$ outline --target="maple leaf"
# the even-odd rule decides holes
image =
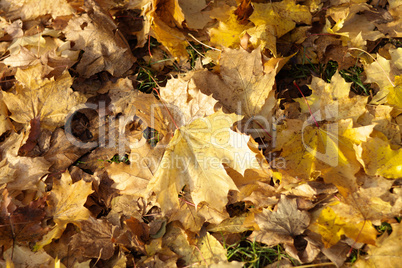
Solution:
[[[296,27],[296,23],[301,23],[310,24],[312,16],[306,6],[296,4],[296,1],[292,0],[286,0],[281,2],[269,3],[253,3],[254,10],[249,19],[256,27],[245,31],[251,36],[250,40],[254,47],[262,46],[271,50],[272,54],[276,57],[277,56],[276,47],[276,38],[279,38]]]
[[[66,172],[62,174],[60,181],[55,181],[49,197],[49,213],[53,218],[55,225],[49,233],[45,235],[41,241],[36,244],[36,250],[52,242],[53,239],[59,238],[62,234],[68,223],[73,223],[78,225],[80,221],[86,220],[90,215],[89,210],[83,206],[87,199],[88,195],[92,193],[92,184],[81,180],[75,183],[73,183],[70,175],[67,170]]]
[[[401,144],[401,135],[400,128],[398,124],[393,123],[392,110],[395,109],[391,106],[385,105],[370,105],[366,107],[368,111],[359,118],[357,122],[363,126],[374,124],[374,129],[380,132],[386,136],[393,144]]]
[[[189,29],[198,29],[200,30],[204,28],[207,24],[209,22],[212,20],[209,15],[210,12],[203,9],[206,9],[207,4],[205,0],[195,0],[191,1],[185,0],[179,0],[179,4],[185,18],[185,23]]]
[[[177,254],[182,257],[186,265],[191,265],[196,264],[207,267],[212,264],[227,261],[226,251],[216,238],[207,232],[205,235],[197,239],[193,239],[177,224],[173,223],[168,226],[167,231],[163,238],[163,245],[167,246],[173,250]]]
[[[252,26],[251,24],[245,25],[240,24],[237,20],[237,16],[234,12],[235,8],[233,8],[226,11],[229,17],[225,20],[220,20],[218,26],[219,27],[209,29],[210,41],[211,43],[225,47],[231,48],[231,47],[235,48],[239,46],[241,34],[246,30]]]
[[[402,65],[400,64],[400,60],[402,56],[402,48],[396,49],[389,49],[390,61],[378,54],[377,56],[377,60],[369,64],[365,64],[364,67],[367,76],[366,83],[376,83],[380,89],[377,93],[373,98],[370,103],[375,104],[384,104],[386,101],[390,104],[397,107],[402,107],[402,98],[400,95],[402,80],[400,77],[400,73],[402,72]]]
[[[231,125],[236,121],[241,119],[241,117],[233,114],[227,115],[220,111],[205,118],[201,118],[194,121],[188,125],[177,129],[165,152],[161,163],[154,177],[150,182],[147,189],[150,193],[154,192],[157,196],[157,200],[164,212],[170,214],[167,212],[179,209],[179,201],[178,196],[184,186],[188,187],[192,199],[197,207],[200,203],[205,202],[212,208],[218,211],[222,211],[227,202],[227,195],[229,190],[238,190],[232,179],[227,174],[222,164],[223,162],[243,175],[246,168],[258,168],[259,165],[254,154],[247,145],[249,137],[244,135],[238,134],[230,130]],[[239,161],[238,157],[242,157],[243,161]]]
[[[90,216],[89,219],[81,222],[80,224],[81,230],[80,232],[72,236],[69,245],[71,248],[72,252],[78,256],[82,256],[85,258],[98,258],[106,260],[112,257],[114,253],[114,246],[112,240],[113,236],[112,231],[112,226],[104,221],[100,219],[96,219]]]
[[[327,248],[333,246],[340,240],[342,235],[346,235],[348,237],[353,239],[357,242],[375,245],[377,232],[369,220],[364,219],[360,211],[348,205],[338,201],[335,201],[322,209],[312,214],[314,220],[308,228],[322,236],[322,241]]]
[[[136,168],[131,166],[132,165],[127,165],[123,163],[117,164],[113,163],[105,169],[108,173],[110,178],[115,182],[112,187],[120,190],[120,193],[128,195],[141,196],[145,197],[144,195],[144,191],[147,187],[149,181],[152,177],[152,173],[147,169]],[[134,162],[132,166],[136,165]]]
[[[68,1],[64,0],[54,0],[56,1],[45,0],[38,3],[37,1],[33,0],[25,0],[21,1],[17,0],[6,0],[2,1],[0,6],[2,10],[4,10],[9,20],[13,20],[17,18],[21,18],[23,20],[32,20],[42,15],[51,14],[53,18],[60,16],[73,14],[74,10],[68,3]]]
[[[56,79],[42,79],[41,73],[42,68],[40,64],[24,70],[18,69],[15,76],[18,81],[11,92],[2,92],[4,102],[11,113],[10,118],[19,123],[28,124],[30,121],[38,116],[40,117],[41,126],[53,130],[57,127],[64,124],[66,116],[71,112],[73,107],[77,105],[85,102],[86,98],[81,95],[77,92],[73,92],[70,87],[73,81],[72,77],[69,75],[68,71],[64,71],[62,75]]]
[[[29,157],[22,157],[18,156],[18,152],[24,137],[23,133],[19,134],[13,133],[0,147],[2,151],[2,160],[0,163],[0,173],[5,173],[0,179],[0,183],[7,183],[7,189],[24,190],[32,190],[36,189],[41,178],[48,173],[48,170],[51,164],[42,157],[37,157],[33,158]]]
[[[305,229],[309,226],[310,220],[309,214],[305,211],[298,210],[297,206],[296,199],[291,199],[283,195],[282,195],[277,207],[277,211],[273,212],[268,209],[264,209],[261,213],[255,215],[255,220],[260,228],[259,232],[255,230],[249,239],[255,239],[260,242],[267,244],[269,246],[273,246],[282,243],[292,243],[294,237],[303,233]]]
[[[327,10],[327,16],[330,16],[336,23],[332,28],[328,27],[328,20],[327,23],[327,32],[340,35],[344,45],[354,46],[361,48],[365,47],[367,40],[373,41],[378,39],[384,37],[383,33],[374,30],[376,26],[374,24],[366,15],[360,13],[370,10],[370,6],[365,3],[360,2],[354,3],[353,2],[348,5],[335,5]]]
[[[196,86],[204,93],[208,95],[212,94],[213,97],[217,100],[230,112],[244,115],[248,118],[261,114],[268,117],[269,113],[276,104],[276,100],[273,91],[276,72],[278,72],[282,63],[276,59],[272,58],[266,64],[268,71],[265,72],[261,57],[261,49],[259,48],[254,50],[250,53],[242,49],[225,49],[222,53],[219,62],[220,77],[205,70],[194,73],[192,78]]]
[[[399,222],[398,224],[392,224],[392,232],[389,236],[387,232],[386,232],[376,241],[376,245],[368,245],[368,255],[361,258],[355,263],[355,267],[397,267],[400,265],[402,253],[401,241],[402,233],[402,226]],[[384,258],[385,255],[388,258]]]
[[[364,167],[367,174],[372,176],[377,175],[383,176],[386,178],[400,178],[402,175],[402,148],[392,149],[390,144],[385,138],[385,140],[380,137],[373,137],[375,138],[370,138],[365,142],[361,144],[362,151],[360,151],[359,155],[361,159],[361,162]]]
[[[323,177],[326,183],[333,183],[345,195],[349,192],[355,191],[357,186],[355,175],[360,170],[360,164],[356,157],[355,146],[360,144],[365,141],[372,131],[373,125],[369,126],[353,128],[353,124],[352,119],[341,120],[332,124],[323,125],[318,128],[314,126],[310,126],[304,121],[288,119],[286,124],[278,128],[277,150],[283,149],[281,155],[286,161],[286,169],[279,172],[284,172],[303,180],[314,178],[320,175]]]
[[[65,69],[70,67],[75,64],[79,56],[79,51],[71,51],[71,41],[65,42],[56,37],[60,36],[60,32],[46,28],[43,32],[38,33],[34,35],[15,38],[7,49],[10,53],[10,56],[3,60],[4,63],[13,67],[20,67],[33,66],[39,64],[39,63],[43,65],[43,73],[50,76],[60,76]]]
[[[313,92],[309,97],[303,98],[293,99],[299,103],[303,113],[309,114],[311,108],[311,113],[317,121],[327,120],[336,121],[341,119],[352,118],[354,121],[367,110],[365,108],[368,97],[357,95],[351,98],[349,98],[351,83],[347,83],[337,71],[331,79],[330,83],[327,83],[323,80],[317,77],[313,77],[310,88]],[[308,106],[306,103],[307,99]]]
[[[12,125],[8,116],[7,106],[5,104],[3,100],[3,95],[0,95],[0,135],[1,135],[7,131],[12,129]]]
[[[27,206],[21,207],[16,207],[8,193],[8,189],[4,189],[2,195],[0,217],[0,231],[1,235],[0,244],[6,248],[8,248],[12,246],[13,241],[20,243],[29,242],[35,242],[41,239],[41,238],[48,230],[42,227],[42,222],[45,218],[46,214],[45,207],[46,196],[30,202]]]
[[[167,126],[165,110],[161,110],[161,103],[151,94],[146,94],[133,88],[132,81],[127,78],[121,78],[115,84],[114,82],[109,90],[104,89],[99,93],[107,93],[111,100],[110,107],[114,115],[118,115],[120,113],[124,113],[126,122],[128,122],[136,117],[140,119],[145,128],[150,127],[156,130],[164,136],[168,131],[168,126]]]
[[[214,107],[217,102],[212,96],[208,96],[202,93],[191,80],[193,73],[188,73],[189,78],[185,78],[169,79],[165,87],[160,88],[160,93],[161,99],[168,104],[169,111],[172,115],[172,119],[179,128],[184,125],[188,124],[197,119],[206,116],[208,116],[214,113]]]
[[[127,42],[118,30],[116,25],[107,13],[94,1],[89,0],[84,2],[88,13],[73,18],[69,21],[68,26],[62,31],[65,33],[67,40],[73,41],[74,45],[73,49],[78,50],[83,50],[84,54],[77,66],[77,70],[82,76],[87,77],[104,70],[115,76],[120,76],[128,70],[137,59],[132,55],[131,50]]]
[[[5,251],[3,256],[5,259],[11,261],[4,267],[44,267],[42,266],[49,267],[57,267],[56,265],[57,261],[45,251],[42,249],[36,252],[34,252],[29,248],[25,246],[16,245],[6,251]],[[66,267],[59,263],[59,267]]]
[[[182,28],[182,24],[184,20],[184,15],[182,10],[179,4],[178,0],[152,0],[152,9],[145,13],[149,21],[152,32],[156,39],[162,43],[174,57],[180,60],[185,60],[188,56],[186,49],[187,45],[186,39],[183,33],[175,27]]]

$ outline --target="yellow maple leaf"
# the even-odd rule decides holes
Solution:
[[[80,224],[78,222],[88,219],[90,215],[90,211],[86,208],[84,206],[88,196],[93,192],[92,187],[92,183],[88,183],[82,180],[75,183],[73,183],[70,175],[67,170],[66,172],[62,174],[60,181],[55,181],[49,198],[50,200],[49,207],[50,211],[50,215],[52,215],[55,225],[51,231],[43,237],[41,241],[36,244],[35,248],[39,249],[52,242],[53,239],[59,238],[62,234],[68,223]]]
[[[277,56],[276,49],[276,38],[279,38],[296,27],[296,23],[301,23],[310,24],[312,17],[307,6],[296,4],[296,1],[292,0],[286,0],[281,2],[269,3],[253,3],[254,11],[249,19],[255,24],[256,28],[246,31],[252,36],[250,40],[255,47],[261,43],[266,48],[270,49],[274,56]]]
[[[390,59],[387,59],[378,54],[376,61],[369,64],[364,64],[364,68],[367,78],[365,82],[368,83],[376,83],[380,89],[370,102],[372,104],[383,104],[387,102],[392,105],[398,107],[402,107],[401,92],[400,94],[402,81],[401,77],[402,67],[401,61],[402,55],[402,48],[395,49],[389,49]]]
[[[228,10],[229,14],[228,18],[224,21],[219,21],[218,28],[212,28],[209,30],[210,38],[211,43],[217,45],[224,47],[233,48],[239,47],[241,34],[247,29],[251,27],[251,25],[243,25],[238,22],[237,17],[234,13],[234,9]]]
[[[254,153],[247,146],[250,137],[233,132],[230,128],[234,123],[243,117],[233,114],[224,114],[221,110],[209,116],[198,119],[186,126],[177,129],[165,152],[165,154],[155,175],[148,185],[147,192],[156,194],[158,203],[166,214],[172,213],[180,207],[178,196],[184,186],[188,188],[192,199],[196,207],[204,201],[208,206],[218,211],[223,211],[228,199],[227,195],[229,190],[237,190],[236,186],[225,170],[223,163],[243,174],[247,168],[260,168]]]
[[[390,179],[393,178],[398,178],[402,177],[402,148],[395,150],[391,148],[389,141],[386,140],[386,138],[375,137],[369,139],[361,145],[362,149],[360,153],[361,162],[364,167],[367,174],[372,176],[377,175],[383,176]]]
[[[391,105],[400,108],[402,108],[402,75],[398,76],[395,76],[395,86],[390,86],[387,88],[389,93],[388,92],[387,99],[387,103]]]
[[[353,128],[353,123],[351,119],[345,119],[332,124],[327,124],[323,125],[318,128],[300,120],[287,120],[285,125],[278,127],[277,142],[277,150],[282,149],[281,157],[285,158],[286,164],[285,168],[278,171],[284,172],[303,180],[307,180],[321,175],[324,179],[326,183],[334,183],[343,194],[355,191],[357,186],[355,175],[360,169],[360,165],[356,157],[354,146],[360,144],[367,139],[373,129],[374,125],[362,127]]]
[[[163,44],[174,57],[181,60],[185,60],[188,56],[187,49],[186,51],[187,43],[186,39],[184,35],[177,27],[181,28],[181,25],[184,20],[184,16],[177,0],[169,0],[165,1],[159,0],[153,0],[153,9],[149,11],[145,14],[150,22],[151,32],[157,40]]]
[[[301,98],[293,99],[299,103],[303,113],[309,114],[311,108],[311,112],[317,121],[327,120],[336,121],[340,119],[352,118],[354,121],[366,111],[366,105],[368,97],[357,95],[351,98],[349,98],[351,83],[347,83],[337,71],[332,78],[330,83],[327,83],[323,80],[317,77],[313,77],[311,84],[309,86],[313,93],[305,99]],[[310,110],[306,103],[306,99],[309,104]]]
[[[54,78],[48,79],[42,79],[42,65],[37,65],[24,70],[18,69],[15,76],[18,81],[11,92],[2,92],[4,101],[11,114],[10,118],[17,122],[27,124],[35,117],[40,116],[41,126],[53,130],[58,127],[63,125],[68,114],[73,111],[74,107],[85,102],[86,98],[77,92],[73,92],[71,87],[73,80],[67,70],[63,74],[54,81]]]
[[[360,212],[347,205],[337,201],[327,206],[317,213],[313,213],[313,217],[316,217],[314,222],[309,227],[309,229],[321,235],[324,245],[328,248],[336,244],[340,240],[342,235],[346,235],[348,237],[353,239],[357,242],[375,245],[375,242],[377,233],[376,229],[372,226],[371,222],[362,218]]]
[[[167,229],[167,231],[163,238],[163,245],[168,247],[172,249],[175,253],[182,257],[186,265],[192,265],[197,264],[202,267],[210,267],[210,265],[215,264],[221,262],[227,261],[226,253],[226,249],[222,246],[216,238],[207,232],[206,235],[201,237],[197,239],[192,238],[186,231],[182,229],[180,225],[172,223]]]

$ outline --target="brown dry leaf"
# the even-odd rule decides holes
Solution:
[[[56,260],[45,251],[43,249],[33,252],[30,248],[23,246],[15,245],[4,252],[3,258],[11,262],[11,266],[9,262],[8,265],[3,267],[56,267]],[[59,268],[65,268],[65,266],[59,262]]]
[[[77,256],[81,256],[85,258],[96,258],[104,260],[110,259],[114,254],[114,243],[112,242],[113,236],[112,230],[112,226],[103,220],[90,217],[88,218],[90,219],[80,222],[80,232],[72,236],[69,245],[71,248],[71,254],[75,254]]]
[[[131,122],[139,118],[142,122],[143,128],[150,127],[157,130],[161,135],[166,136],[168,129],[168,123],[166,113],[162,103],[155,98],[153,94],[146,94],[133,88],[132,81],[127,78],[122,78],[112,85],[112,88],[107,91],[111,100],[110,104],[110,108],[114,115],[118,115],[120,113],[124,113],[124,126],[127,126]],[[124,135],[124,129],[119,129],[119,131],[123,131],[122,135]],[[106,93],[103,89],[100,93]],[[129,136],[129,143],[132,144],[132,143]]]
[[[388,0],[389,6],[388,11],[381,9],[374,13],[374,17],[371,13],[365,14],[369,20],[373,20],[373,17],[376,18],[373,22],[380,32],[384,33],[388,36],[395,38],[402,38],[402,24],[401,22],[402,18],[401,13],[402,15],[402,6],[400,0]]]
[[[132,55],[131,50],[128,44],[109,15],[93,0],[89,0],[84,3],[88,14],[73,17],[69,22],[67,27],[62,31],[66,34],[66,39],[74,42],[73,50],[83,50],[84,54],[77,66],[77,71],[84,77],[88,77],[104,70],[115,76],[120,76],[130,69],[136,58]]]
[[[0,217],[0,232],[1,236],[0,243],[5,249],[12,247],[15,242],[23,244],[29,242],[33,243],[38,241],[48,230],[48,228],[42,226],[42,221],[45,220],[46,213],[45,208],[46,196],[32,201],[26,206],[21,206],[17,207],[13,202],[11,197],[9,197],[7,189],[4,189],[2,195]]]
[[[7,106],[5,104],[3,100],[3,95],[0,95],[0,135],[2,135],[7,131],[12,129],[13,127],[11,122],[8,116]]]
[[[331,30],[328,26],[327,32],[341,35],[342,40],[344,45],[351,47],[365,48],[367,40],[372,41],[385,37],[383,33],[374,30],[376,26],[372,22],[368,20],[366,16],[361,14],[365,11],[370,10],[370,6],[365,3],[352,3],[344,5],[334,6],[328,9],[327,16],[329,16],[336,22],[335,26]]]
[[[21,18],[23,20],[28,20],[35,19],[42,15],[51,14],[53,18],[60,16],[73,14],[74,10],[68,3],[68,1],[64,0],[42,0],[39,2],[35,0],[22,0],[24,1],[16,0],[6,0],[1,2],[0,7],[5,13],[8,20],[13,20],[17,18]]]
[[[381,225],[381,223],[388,220],[392,221],[394,217],[400,214],[402,207],[402,196],[392,188],[393,181],[379,176],[369,176],[359,173],[357,177],[359,182],[362,183],[361,187],[357,191],[346,197],[344,197],[344,202],[348,204],[360,213],[364,219],[369,220],[375,225]]]
[[[399,125],[394,123],[391,114],[393,107],[386,105],[367,105],[367,112],[360,117],[357,122],[362,125],[366,125],[375,124],[374,129],[384,134],[387,138],[393,144],[401,144],[401,129]]]
[[[2,160],[0,166],[0,173],[4,173],[4,176],[0,179],[0,183],[7,183],[7,189],[24,190],[33,190],[37,189],[39,181],[44,175],[48,173],[48,170],[51,164],[42,157],[37,157],[33,158],[29,157],[22,157],[18,156],[18,152],[23,143],[24,134],[19,134],[13,133],[0,147],[2,154]]]
[[[376,245],[369,245],[368,256],[363,256],[355,263],[355,267],[368,267],[372,268],[377,267],[398,267],[402,260],[402,227],[402,223],[392,224],[392,232],[389,236],[387,232],[386,232],[376,241]]]
[[[247,215],[240,215],[242,216],[237,216],[230,218],[227,219],[218,224],[209,224],[207,228],[207,231],[212,232],[222,232],[237,233],[241,233],[252,230],[250,229],[253,229],[248,226],[245,226],[244,222],[245,222]]]
[[[146,210],[146,202],[140,202],[144,199],[135,199],[131,196],[127,195],[122,195],[113,198],[110,205],[110,211],[106,218],[107,218],[110,223],[117,226],[121,226],[121,217],[123,219],[132,217],[138,219],[136,220],[141,220],[142,214],[141,212]]]
[[[357,95],[351,98],[349,98],[351,83],[347,83],[337,71],[331,79],[331,83],[327,83],[323,80],[315,76],[309,86],[313,92],[309,97],[295,99],[295,101],[299,103],[303,113],[308,114],[311,112],[314,117],[317,121],[321,121],[325,120],[329,121],[337,121],[341,119],[352,118],[355,123],[357,118],[363,114],[366,110],[365,106],[367,102],[368,96],[363,96]],[[308,105],[305,103],[307,99]]]
[[[270,102],[268,97],[273,89],[276,73],[279,69],[281,62],[276,61],[273,68],[269,68],[269,72],[265,73],[262,61],[261,49],[259,48],[254,50],[250,53],[242,49],[233,50],[228,48],[222,52],[219,64],[220,77],[204,71],[199,72],[193,75],[193,79],[196,86],[204,93],[208,95],[212,94],[212,96],[216,99],[230,112],[244,115],[248,118],[262,113],[263,116],[268,116],[277,101]]]
[[[282,195],[275,212],[270,211],[269,209],[265,209],[260,213],[255,215],[255,220],[260,228],[259,232],[255,230],[249,238],[263,243],[272,246],[282,243],[292,243],[294,237],[303,233],[310,223],[310,218],[308,212],[298,210],[297,206],[296,199],[292,199]]]
[[[88,209],[84,207],[87,198],[92,192],[92,183],[88,183],[82,180],[81,180],[73,184],[69,173],[66,171],[62,175],[60,180],[54,182],[52,190],[49,197],[49,213],[53,218],[55,225],[51,231],[46,235],[45,235],[41,241],[37,243],[35,247],[38,249],[52,242],[53,239],[59,238],[62,234],[68,223],[73,223],[77,225],[82,221],[86,220],[90,217],[90,213]]]
[[[179,0],[179,5],[183,13],[185,18],[185,22],[188,28],[193,29],[203,29],[207,24],[209,22],[212,20],[209,15],[209,12],[205,10],[208,6],[205,0],[195,0],[191,1],[187,0]]]
[[[223,162],[243,175],[245,170],[250,168],[261,169],[254,153],[249,148],[247,144],[250,137],[233,132],[230,128],[235,121],[240,120],[241,116],[225,114],[220,111],[210,116],[198,119],[189,124],[178,129],[170,142],[160,165],[154,177],[150,182],[147,189],[149,193],[154,192],[164,213],[170,214],[180,208],[178,196],[182,189],[186,186],[196,207],[204,201],[208,206],[219,211],[223,211],[227,201],[228,190],[238,190],[232,179],[227,174],[222,164]]]
[[[50,141],[49,148],[44,155],[43,155],[45,159],[51,163],[50,171],[59,171],[64,170],[67,168],[82,156],[84,155],[92,149],[97,146],[97,144],[91,143],[81,143],[81,145],[71,141],[79,141],[70,134],[61,128],[56,128],[52,134]]]
[[[72,84],[73,80],[68,71],[64,71],[62,75],[55,80],[54,78],[48,79],[42,79],[42,65],[37,65],[24,70],[18,69],[16,75],[17,82],[10,93],[2,91],[4,101],[11,114],[10,118],[17,122],[25,124],[29,124],[30,120],[40,115],[41,126],[48,129],[53,130],[58,127],[63,125],[68,114],[72,112],[75,107],[85,102],[86,98],[77,92],[73,92],[70,88]]]
[[[47,71],[45,72],[55,76],[56,78],[62,74],[64,70],[69,68],[78,61],[79,51],[72,51],[70,46],[72,46],[70,41],[65,42],[58,38],[57,38],[60,34],[58,31],[52,30],[46,28],[44,31],[30,36],[23,36],[19,38],[15,38],[7,49],[10,53],[9,57],[3,60],[4,63],[12,67],[26,67],[36,65],[40,63]]]

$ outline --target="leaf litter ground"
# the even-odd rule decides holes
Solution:
[[[257,267],[318,266],[396,267],[401,260],[400,232],[401,228],[402,127],[401,2],[396,0],[380,1],[182,1],[153,0],[109,2],[105,1],[7,1],[0,3],[1,26],[0,175],[1,198],[0,227],[1,265],[7,267]]]

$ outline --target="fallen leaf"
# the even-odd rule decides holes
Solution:
[[[323,80],[317,77],[313,77],[310,88],[313,92],[309,97],[303,98],[293,99],[299,103],[303,113],[309,114],[311,113],[317,121],[328,120],[333,121],[337,121],[341,119],[352,118],[355,123],[357,118],[363,114],[366,110],[365,106],[366,106],[368,97],[357,95],[351,98],[349,98],[351,83],[347,83],[337,71],[332,78],[330,83],[327,83]]]
[[[204,95],[191,81],[193,80],[177,78],[177,79],[169,79],[165,87],[160,88],[160,92],[161,100],[167,104],[167,108],[173,117],[172,119],[177,127],[179,127],[186,125],[199,118],[213,114],[215,105],[218,102],[212,96]]]
[[[344,196],[356,190],[357,185],[355,175],[360,170],[360,164],[356,157],[355,145],[356,146],[367,140],[373,129],[373,125],[363,127],[353,128],[353,124],[352,119],[341,120],[335,123],[320,126],[320,128],[313,126],[308,126],[314,122],[307,123],[300,120],[294,120],[288,119],[284,126],[278,126],[277,143],[277,150],[283,149],[281,155],[286,161],[286,168],[278,170],[283,173],[287,173],[302,180],[314,179],[321,175],[326,183],[333,183]]]
[[[211,235],[207,231],[206,235],[194,240],[182,229],[177,225],[177,224],[171,223],[167,229],[167,233],[163,238],[163,244],[167,246],[172,249],[175,253],[182,257],[186,265],[195,265],[208,266],[212,264],[227,261],[226,255],[226,251],[220,243]]]
[[[346,204],[339,202],[334,202],[313,214],[314,219],[309,229],[321,235],[322,237],[322,241],[326,248],[333,246],[340,240],[342,235],[346,235],[348,237],[353,239],[357,242],[375,245],[377,232],[369,220],[364,219],[359,211]]]
[[[303,233],[310,223],[310,219],[309,214],[305,211],[301,211],[297,209],[296,199],[291,199],[283,195],[282,195],[275,212],[270,211],[269,209],[265,209],[260,213],[255,215],[255,220],[261,230],[257,231],[254,231],[250,238],[268,245],[269,246],[273,246],[282,243],[292,243],[294,237]]]
[[[369,245],[368,255],[361,258],[355,263],[355,267],[395,267],[399,266],[401,260],[402,250],[401,244],[402,232],[401,223],[398,224],[392,224],[392,232],[389,236],[387,232],[386,232],[377,240],[376,245]],[[384,256],[388,256],[385,259]]]
[[[364,167],[367,174],[372,176],[377,175],[383,176],[387,178],[400,178],[402,175],[402,149],[398,148],[397,150],[391,148],[389,142],[379,137],[370,138],[365,142],[361,144],[362,150],[361,154],[362,164]]]
[[[39,249],[52,242],[53,239],[59,238],[62,234],[68,223],[72,223],[79,225],[81,221],[85,221],[90,217],[90,213],[88,209],[84,207],[84,205],[87,199],[88,195],[92,193],[92,184],[81,180],[73,184],[70,175],[68,172],[63,173],[59,181],[55,181],[49,197],[49,213],[53,218],[55,224],[50,232],[46,235],[43,238],[40,242],[36,243],[35,248]]]
[[[244,115],[247,119],[261,113],[266,117],[275,105],[276,101],[270,102],[268,97],[273,90],[276,72],[279,71],[280,62],[276,62],[273,68],[269,68],[269,72],[265,73],[261,55],[261,51],[259,47],[250,53],[242,49],[227,49],[222,52],[219,64],[220,77],[204,71],[195,73],[192,78],[196,86],[204,93],[208,95],[212,94],[213,97],[217,100],[230,112]]]
[[[72,236],[69,245],[71,249],[72,254],[76,254],[76,256],[82,256],[85,258],[98,258],[104,260],[110,259],[114,254],[114,245],[112,241],[113,236],[112,231],[112,226],[104,221],[100,219],[96,219],[90,216],[87,220],[80,222],[80,232]]]
[[[129,46],[113,21],[102,9],[95,1],[89,0],[84,2],[88,13],[73,17],[69,22],[67,27],[62,31],[66,34],[66,39],[74,42],[73,50],[83,50],[84,54],[77,66],[77,71],[84,77],[89,77],[94,74],[104,70],[117,77],[129,70],[136,59],[132,54]]]
[[[245,25],[240,24],[238,20],[237,21],[237,16],[234,12],[234,8],[227,10],[227,19],[224,21],[220,19],[218,26],[209,30],[210,40],[211,43],[222,47],[235,48],[239,47],[241,34],[246,30],[252,26],[251,24]]]
[[[39,183],[42,177],[43,177],[47,174],[51,164],[42,157],[34,157],[36,158],[18,156],[18,151],[25,135],[13,133],[0,147],[2,152],[2,164],[0,168],[0,173],[5,173],[5,176],[0,179],[0,183],[7,183],[7,189],[24,190],[33,190],[37,189]]]
[[[180,208],[178,195],[182,190],[184,186],[188,187],[192,199],[196,207],[201,203],[205,202],[212,208],[218,211],[222,211],[227,202],[227,195],[229,190],[237,190],[236,186],[230,177],[227,175],[222,163],[224,163],[243,174],[246,169],[251,168],[259,169],[259,165],[254,154],[247,145],[248,141],[248,136],[238,134],[230,130],[230,126],[242,117],[233,114],[227,115],[220,111],[205,118],[201,118],[194,121],[188,125],[176,130],[175,134],[170,142],[160,165],[154,177],[149,184],[147,190],[150,193],[154,192],[157,196],[157,200],[164,212],[170,214],[169,211],[174,211]],[[234,159],[242,157],[242,163]]]
[[[256,27],[247,31],[251,36],[250,40],[254,47],[262,46],[271,50],[272,54],[277,58],[276,43],[276,38],[279,38],[296,27],[296,23],[311,24],[311,14],[306,6],[296,4],[296,1],[292,0],[284,0],[286,1],[271,3],[253,3],[254,10],[249,19],[253,22]]]
[[[18,69],[16,75],[18,82],[14,87],[12,92],[2,92],[4,101],[11,114],[10,118],[17,122],[25,124],[29,124],[30,120],[39,116],[42,127],[53,130],[57,127],[64,125],[65,119],[74,107],[85,102],[86,98],[77,92],[73,92],[70,88],[73,80],[68,71],[64,71],[62,75],[55,80],[53,78],[49,79],[42,79],[41,74],[41,65],[37,65],[24,70]]]
[[[4,252],[4,257],[6,260],[10,260],[13,266],[7,266],[10,267],[39,267],[43,266],[52,267],[56,267],[56,260],[42,249],[38,251],[34,252],[29,248],[24,246],[15,245],[15,246],[11,248]],[[59,267],[65,267],[62,263]]]
[[[6,0],[1,3],[1,9],[5,11],[9,20],[13,20],[17,18],[21,18],[23,20],[28,20],[35,19],[42,15],[51,14],[55,18],[59,16],[68,15],[73,14],[74,10],[68,3],[66,0],[58,0],[54,1],[46,0],[39,3],[37,1],[31,0],[15,1],[17,0]]]

